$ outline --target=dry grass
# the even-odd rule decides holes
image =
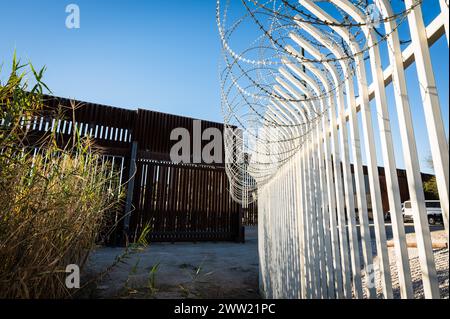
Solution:
[[[26,147],[25,141],[28,133],[23,119],[31,118],[42,109],[42,92],[45,87],[41,80],[43,71],[36,72],[30,64],[21,65],[14,59],[12,72],[4,86],[0,82],[0,119],[5,119],[0,128],[0,298],[61,298],[70,297],[73,292],[65,288],[65,269],[68,264],[83,266],[105,222],[105,215],[116,207],[121,198],[118,192],[118,179],[116,174],[110,175],[110,167],[101,162],[101,156],[93,150],[90,141],[81,139],[75,135],[70,146],[62,149],[57,146],[55,133],[49,133],[37,154]],[[26,72],[34,74],[35,86],[26,93],[28,86],[25,76]]]

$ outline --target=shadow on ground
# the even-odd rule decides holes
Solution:
[[[258,270],[257,231],[255,227],[247,227],[245,244],[228,242],[186,243],[156,243],[137,253],[128,256],[124,263],[120,263],[100,280],[93,292],[91,297],[104,298],[235,298],[239,299],[258,298]],[[113,263],[117,256],[123,254],[123,248],[113,248],[103,247],[94,251],[90,258],[85,271],[85,277],[91,277],[100,273]]]

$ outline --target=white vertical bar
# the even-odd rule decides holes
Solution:
[[[308,297],[307,278],[306,248],[305,220],[305,202],[304,191],[305,187],[304,168],[303,156],[304,148],[299,151],[298,159],[297,159],[299,167],[299,182],[300,202],[301,206],[299,210],[300,215],[299,222],[299,226],[301,234],[300,238],[301,242],[300,249],[300,254],[301,276],[301,293],[302,299],[306,299]]]
[[[420,4],[417,0],[405,0],[406,9],[412,9],[408,15],[408,20],[413,48],[421,95],[423,100],[423,104],[434,169],[436,176],[444,223],[447,235],[447,243],[449,239],[449,226],[448,222],[449,204],[449,152],[448,143],[446,139],[444,126],[441,113],[440,104],[433,71],[426,33],[421,11]],[[427,297],[434,298],[439,296],[439,291],[436,283],[429,283],[425,285]],[[427,274],[434,278],[434,273]]]
[[[327,280],[332,270],[332,258],[327,258],[330,251],[328,232],[325,228],[324,216],[326,215],[327,196],[325,183],[324,180],[324,172],[322,148],[323,147],[321,135],[321,131],[322,133],[321,119],[318,119],[316,127],[316,135],[317,143],[316,147],[317,153],[317,161],[316,168],[318,176],[319,186],[320,206],[318,210],[318,224],[319,236],[321,243],[321,270],[322,290],[323,298],[329,298],[329,288],[330,282]]]
[[[352,266],[353,282],[356,298],[363,298],[360,265],[359,246],[356,228],[355,209],[354,204],[355,202],[353,190],[353,184],[350,165],[348,145],[348,137],[347,128],[344,117],[344,103],[341,89],[338,91],[338,103],[340,127],[339,134],[343,150],[343,157],[342,161],[343,171],[343,178],[345,190],[345,195],[347,214],[348,229],[349,235],[350,253]],[[347,92],[347,96],[351,93]]]
[[[443,14],[443,18],[446,36],[447,42],[449,46],[449,0],[439,0],[441,11],[442,16]]]
[[[314,122],[312,123],[311,132],[310,131],[311,139],[310,143],[311,147],[311,170],[313,177],[312,179],[313,189],[311,193],[314,199],[314,208],[312,217],[312,221],[314,234],[314,243],[315,270],[316,286],[317,294],[317,298],[322,298],[324,290],[323,282],[321,272],[321,264],[323,256],[322,247],[322,243],[320,239],[318,227],[318,211],[321,209],[320,204],[320,194],[318,178],[319,178],[318,173],[316,155],[316,147],[315,143],[316,141],[316,137],[314,133],[316,131]]]
[[[336,194],[338,218],[339,240],[340,245],[343,279],[343,285],[345,298],[351,298],[352,294],[351,283],[351,271],[348,253],[349,249],[347,239],[347,232],[344,207],[344,196],[342,188],[342,177],[340,156],[338,138],[338,133],[336,127],[336,116],[334,107],[330,107],[330,112],[332,131],[331,130],[332,140],[331,138],[332,146],[332,155],[334,176],[335,180]],[[342,89],[338,87],[336,91],[340,91]],[[342,93],[337,92],[337,96]]]
[[[366,74],[364,61],[359,53],[361,52],[358,44],[349,33],[347,28],[336,25],[329,25],[335,31],[346,41],[354,55],[357,72],[357,77],[361,99],[361,111],[363,122],[363,128],[365,144],[368,149],[367,157],[370,188],[372,203],[372,209],[375,218],[374,221],[376,235],[377,249],[380,266],[380,271],[383,293],[386,298],[392,298],[392,289],[389,260],[386,244],[386,235],[384,223],[384,215],[382,209],[377,163],[371,116],[369,106],[368,91],[366,79]],[[335,19],[333,18],[319,7],[311,0],[300,0],[300,3],[304,5],[310,11],[321,19],[328,22],[337,23]]]
[[[351,147],[354,164],[354,173],[356,186],[358,210],[363,256],[366,270],[373,265],[373,261],[372,248],[369,225],[368,212],[366,194],[369,190],[365,186],[361,155],[360,137],[356,113],[356,107],[354,97],[354,93],[353,82],[346,80],[348,91],[348,95],[351,100],[349,104],[350,112],[349,120],[350,128],[350,136],[352,143]],[[368,286],[366,280],[366,287],[369,298],[376,298],[376,292],[375,287]]]

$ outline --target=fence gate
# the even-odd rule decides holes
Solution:
[[[147,223],[151,230],[150,236],[152,241],[204,241],[236,240],[240,226],[238,221],[240,212],[240,205],[233,201],[228,192],[228,182],[223,168],[201,165],[179,164],[142,158],[137,159],[137,171],[134,190],[135,194],[133,200],[136,211],[132,213],[131,227],[136,237]]]

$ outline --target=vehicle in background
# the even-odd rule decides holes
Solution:
[[[426,200],[425,203],[428,220],[429,224],[433,225],[437,223],[438,222],[442,222],[442,212],[440,202],[439,200]],[[413,221],[413,213],[411,201],[405,201],[402,205],[402,209],[403,217],[405,222],[412,221]]]
[[[438,222],[442,222],[442,212],[439,200],[426,200],[425,202],[429,224],[433,225]],[[412,206],[410,201],[405,201],[402,205],[402,211],[403,217],[405,222],[412,222],[413,220]],[[391,220],[391,213],[392,212],[388,211],[384,213],[384,217],[385,221],[390,222]]]

